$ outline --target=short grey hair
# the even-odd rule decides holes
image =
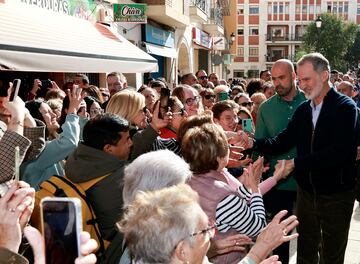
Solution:
[[[185,184],[181,184],[153,192],[139,192],[132,204],[128,208],[124,215],[123,219],[116,225],[123,234],[129,248],[130,254],[135,263],[171,263],[177,245],[182,241],[186,242],[192,245],[194,240],[191,236],[197,229],[198,224],[208,220],[207,216],[198,204],[198,194]]]
[[[328,60],[320,53],[311,53],[303,56],[301,58],[297,63],[297,66],[300,66],[306,63],[311,63],[313,67],[314,70],[319,73],[326,71],[330,72],[330,65]]]
[[[161,150],[157,151],[149,152],[140,156],[125,168],[124,173],[124,184],[123,193],[124,207],[132,202],[139,191],[150,191],[157,190],[175,185],[181,183],[185,183],[191,176],[191,172],[188,164],[181,158],[173,152],[168,150]]]

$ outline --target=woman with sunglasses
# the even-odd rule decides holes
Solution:
[[[168,100],[168,106],[170,109],[172,113],[172,118],[169,124],[169,125],[164,128],[160,129],[160,137],[165,139],[170,138],[176,138],[177,136],[177,131],[179,128],[182,121],[186,119],[187,115],[188,116],[183,104],[180,101],[177,97],[173,96],[170,96]]]
[[[254,104],[251,100],[248,94],[244,93],[240,93],[235,96],[234,101],[240,106],[246,107],[251,113],[253,110],[253,104]]]
[[[184,106],[188,116],[198,115],[199,114],[203,111],[203,107],[200,98],[199,94],[196,89],[188,85],[182,85],[178,86],[173,90],[172,95],[177,97],[181,102]]]
[[[200,96],[202,97],[202,103],[204,107],[205,110],[211,110],[215,102],[216,95],[215,94],[213,90],[214,89],[206,88],[200,92]]]

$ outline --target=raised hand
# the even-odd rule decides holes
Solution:
[[[172,118],[172,114],[169,110],[163,117],[163,119],[159,118],[158,115],[159,111],[160,111],[159,107],[160,107],[159,99],[155,104],[154,111],[152,117],[151,123],[150,124],[154,130],[158,131],[159,130],[162,128],[166,127],[171,122]]]
[[[78,92],[78,86],[76,85],[74,85],[71,91],[67,90],[67,94],[69,97],[69,101],[68,114],[77,114],[77,112],[79,108],[81,103],[86,95],[85,93],[82,94]]]

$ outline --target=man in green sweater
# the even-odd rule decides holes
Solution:
[[[256,128],[255,133],[255,138],[258,139],[273,137],[279,134],[287,125],[297,107],[306,100],[303,92],[296,87],[296,74],[292,62],[285,59],[280,59],[273,64],[272,71],[272,80],[276,90],[276,94],[260,105],[257,116]],[[296,183],[294,177],[290,174],[288,178],[278,183],[276,187],[264,196],[264,200],[266,212],[270,214],[271,218],[280,211],[286,209],[291,215],[295,203],[296,195]],[[266,177],[273,174],[277,160],[288,159],[293,159],[296,155],[296,149],[294,148],[286,153],[274,156],[272,155],[265,156],[265,160],[270,163],[270,170],[267,172]],[[275,250],[273,254],[278,254],[282,263],[289,263],[289,243],[285,243]]]

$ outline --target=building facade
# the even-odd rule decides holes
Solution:
[[[234,32],[236,39],[231,48],[231,53],[234,60],[229,68],[230,77],[258,77],[260,70],[269,69],[275,61],[281,58],[287,58],[294,62],[296,53],[302,42],[302,37],[308,24],[316,20],[319,15],[327,12],[332,13],[347,20],[360,24],[360,0],[256,0],[230,0],[231,9],[230,16],[225,19],[225,29],[229,32]]]
[[[225,38],[224,37],[223,14],[224,10],[228,12],[228,1],[220,0],[135,0],[134,3],[144,3],[148,5],[147,10],[148,24],[156,27],[160,30],[170,32],[175,44],[171,47],[176,52],[163,52],[159,48],[160,43],[151,43],[154,49],[148,49],[147,52],[159,60],[159,67],[162,72],[148,74],[151,77],[160,77],[161,75],[172,85],[177,84],[180,76],[191,72],[195,72],[200,69],[205,69],[208,73],[215,72],[222,78],[225,72],[223,57],[223,51],[225,48],[217,50],[213,44],[214,38]],[[142,35],[140,46],[147,42]],[[220,40],[226,43],[226,39]],[[142,27],[148,27],[147,24]]]

